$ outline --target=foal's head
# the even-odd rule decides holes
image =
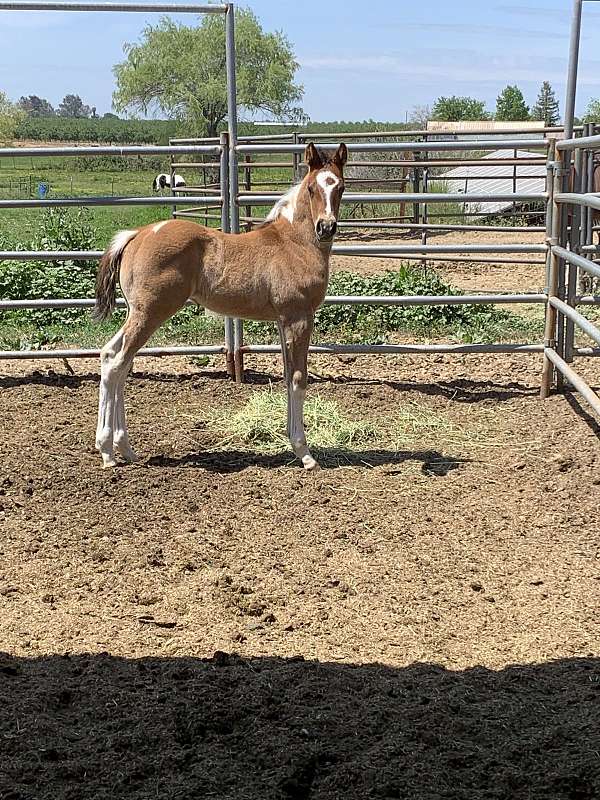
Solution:
[[[305,180],[308,193],[312,219],[318,241],[325,244],[332,241],[337,229],[337,221],[341,199],[344,189],[343,169],[347,159],[347,149],[345,144],[340,144],[334,155],[322,153],[311,141],[305,149],[305,160],[309,168],[309,172]]]

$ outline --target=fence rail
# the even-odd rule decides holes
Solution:
[[[526,143],[528,148],[547,150],[549,139],[534,140],[512,139],[501,139],[499,140],[442,141],[412,142],[371,142],[349,143],[347,147],[349,152],[437,152],[450,151],[511,150],[518,149]],[[304,153],[305,144],[289,144],[238,144],[234,149],[239,153],[294,153],[300,155]],[[324,149],[336,150],[338,142],[328,142],[318,145]]]

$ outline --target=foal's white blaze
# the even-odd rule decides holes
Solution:
[[[331,170],[320,171],[315,178],[318,184],[324,192],[326,205],[325,212],[328,215],[332,215],[332,211],[331,198],[333,190],[340,182],[336,175]]]
[[[293,223],[297,202],[299,192],[301,185],[299,184],[292,188],[278,200],[265,219],[265,222],[273,221],[282,216],[291,223]]]

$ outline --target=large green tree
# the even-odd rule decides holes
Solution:
[[[490,115],[486,112],[484,102],[468,97],[450,96],[452,97],[439,97],[434,104],[431,115],[431,119],[443,121],[471,121],[488,119]]]
[[[520,89],[515,85],[507,85],[497,98],[495,119],[499,121],[520,121],[529,119],[529,111],[528,107],[525,103],[524,97]]]
[[[25,117],[25,113],[14,104],[12,103],[4,92],[0,91],[0,143],[5,144],[10,142],[14,139],[17,128],[19,124]]]
[[[90,107],[84,104],[80,96],[78,95],[69,94],[64,97],[59,106],[58,113],[60,116],[74,118],[89,118],[91,115],[91,111]]]
[[[120,112],[128,111],[144,115],[153,110],[189,123],[197,134],[215,136],[227,113],[225,46],[225,21],[223,15],[205,15],[198,27],[191,28],[163,17],[157,26],[146,26],[139,43],[125,45],[126,60],[114,67],[116,89],[113,95],[113,107]],[[281,119],[296,121],[303,118],[302,110],[297,106],[303,95],[303,87],[293,82],[298,66],[291,45],[282,32],[264,33],[257,18],[250,10],[237,8],[236,13],[236,56],[238,105],[250,111],[261,111]]]
[[[588,104],[584,118],[584,122],[600,122],[600,99],[591,99]]]
[[[39,97],[35,95],[23,96],[18,100],[18,107],[22,109],[29,117],[45,117],[54,116],[56,112],[51,104],[48,100]]]
[[[559,124],[560,120],[559,103],[549,81],[544,81],[540,89],[536,102],[531,111],[531,118],[534,120],[543,121],[546,126],[555,126]]]

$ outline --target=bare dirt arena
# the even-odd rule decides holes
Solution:
[[[225,379],[220,360],[204,369],[182,359],[137,361],[126,392],[130,431],[142,461],[134,466],[104,472],[93,448],[98,382],[96,362],[72,362],[74,376],[59,363],[0,364],[0,755],[0,800],[123,798],[193,799],[350,798],[588,800],[600,797],[600,445],[598,428],[570,395],[539,401],[540,356],[360,357],[350,363],[313,357],[310,390],[338,402],[348,415],[377,420],[409,407],[430,413],[440,424],[416,432],[401,449],[374,447],[319,453],[323,470],[306,475],[288,452],[266,457],[230,443],[226,449],[203,425],[203,414],[216,406],[235,408],[271,382],[281,386],[281,367],[275,358],[248,359],[249,383],[239,389]]]

